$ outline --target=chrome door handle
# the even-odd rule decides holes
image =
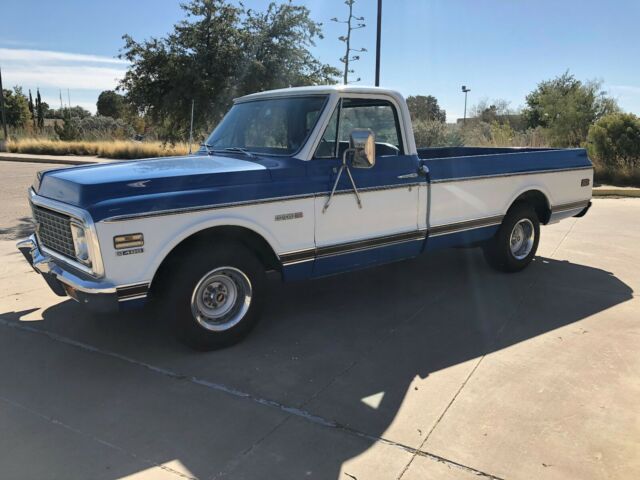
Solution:
[[[419,174],[415,173],[408,173],[410,174],[406,174],[400,175],[396,178],[400,179],[404,179],[417,178]]]

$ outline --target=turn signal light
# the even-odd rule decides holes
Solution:
[[[123,249],[127,248],[140,247],[144,245],[144,238],[142,233],[136,233],[134,234],[128,234],[115,236],[113,240],[115,249]]]

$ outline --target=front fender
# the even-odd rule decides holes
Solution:
[[[114,222],[100,222],[96,224],[107,277],[116,283],[126,283],[151,282],[158,268],[173,249],[188,238],[204,230],[216,227],[229,226],[244,228],[262,237],[277,256],[286,252],[312,248],[314,243],[313,199],[263,204],[230,209],[146,217]],[[123,256],[114,248],[113,241],[115,235],[142,233],[144,237],[143,252]],[[289,221],[276,221],[275,216],[287,212],[301,212],[303,216]]]

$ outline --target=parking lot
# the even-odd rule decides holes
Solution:
[[[25,191],[42,164],[0,162],[0,478],[273,479],[572,479],[640,479],[640,298],[640,199],[597,199],[586,217],[542,228],[539,256],[524,273],[505,275],[489,270],[479,249],[443,251],[411,261],[325,279],[283,285],[273,280],[262,322],[244,343],[219,352],[197,353],[177,343],[152,311],[133,311],[111,316],[90,314],[73,301],[53,295],[15,249],[15,241],[31,231]]]

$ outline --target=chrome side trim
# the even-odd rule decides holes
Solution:
[[[504,215],[498,215],[496,216],[488,217],[442,225],[434,226],[429,229],[429,237],[434,237],[453,233],[457,233],[469,230],[491,226],[497,225],[501,224],[504,217]]]
[[[550,208],[552,214],[571,210],[584,209],[589,204],[590,200],[583,200],[581,201],[573,202],[562,204],[556,205]]]
[[[148,293],[149,287],[149,283],[143,283],[126,286],[120,286],[116,288],[117,297],[119,302],[137,299],[146,298]]]
[[[249,200],[201,206],[162,210],[146,213],[118,215],[106,218],[100,222],[111,223],[144,218],[191,213],[243,206],[257,205],[278,202],[290,201],[308,198],[317,198],[328,196],[330,192],[302,194],[278,197],[273,197],[257,200]],[[397,184],[362,188],[358,190],[361,192],[370,192],[403,188],[410,188],[422,185],[427,185],[427,182],[410,182],[412,183]],[[336,190],[335,195],[346,195],[354,193],[349,189]]]
[[[95,278],[100,278],[104,276],[104,267],[99,245],[97,234],[94,222],[88,212],[73,206],[37,195],[31,186],[28,191],[29,193],[29,201],[31,204],[50,209],[60,213],[71,217],[85,226],[87,235],[90,257],[92,264],[91,268],[78,261],[73,260],[44,247],[39,243],[39,248],[45,253],[51,257]]]
[[[426,237],[427,230],[412,230],[412,231],[349,242],[285,253],[278,255],[284,267],[313,260],[320,258],[324,258],[349,253],[387,246],[412,241],[423,241]]]
[[[529,171],[509,173],[494,174],[474,176],[460,177],[443,179],[431,180],[431,184],[437,184],[455,182],[459,182],[479,180],[494,178],[508,177],[541,174],[556,173],[574,171],[593,170],[593,166],[589,167],[576,167],[570,168],[552,169]]]

